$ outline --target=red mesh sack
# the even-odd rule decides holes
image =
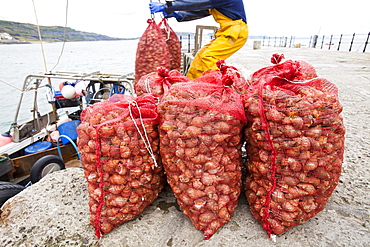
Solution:
[[[315,70],[313,66],[308,63],[304,61],[296,61],[288,60],[283,63],[279,63],[284,59],[284,54],[273,54],[271,60],[272,66],[265,67],[255,72],[251,75],[250,82],[251,84],[258,81],[261,77],[266,75],[275,76],[279,76],[287,79],[290,81],[294,81],[296,82],[308,80],[318,77]]]
[[[169,70],[163,67],[159,67],[156,72],[152,72],[146,75],[142,76],[138,82],[134,85],[136,94],[139,96],[145,93],[152,93],[158,95],[162,99],[163,94],[167,92],[170,86],[175,83],[182,82],[187,82],[191,80],[182,74],[177,70],[173,70],[169,71]]]
[[[296,66],[294,62],[280,64],[281,71],[274,68],[275,72],[259,75],[259,79],[250,87],[250,91],[245,102],[245,107],[248,123],[245,132],[247,143],[247,166],[248,174],[245,186],[247,199],[250,205],[250,209],[255,219],[259,221],[268,234],[280,234],[290,229],[296,225],[302,224],[323,210],[329,198],[338,184],[343,160],[345,130],[341,115],[342,107],[338,99],[338,91],[335,85],[322,78],[316,78],[306,81],[294,82],[287,78],[301,78],[305,77]]]
[[[157,127],[158,119],[155,96],[147,94],[136,98],[128,95],[114,95],[108,101],[97,103],[85,109],[81,115],[81,124],[77,127],[78,137],[78,144],[85,177],[88,183],[89,205],[91,215],[90,222],[96,229],[96,236],[100,238],[104,234],[109,232],[117,226],[133,219],[140,214],[155,200],[162,189],[165,181],[164,174],[159,157],[159,137]]]
[[[203,82],[222,85],[227,85],[235,90],[238,94],[246,94],[249,86],[250,81],[246,80],[240,71],[235,67],[226,65],[225,60],[221,59],[216,63],[218,69],[210,69],[203,72],[201,77],[193,80],[193,82]]]
[[[134,82],[136,82],[143,76],[149,73],[156,71],[158,67],[162,66],[166,68],[170,68],[169,59],[168,55],[169,53],[168,47],[165,40],[161,30],[156,22],[152,19],[148,19],[148,26],[139,40],[136,53],[135,68],[135,75]]]
[[[246,120],[241,96],[228,86],[203,82],[199,78],[197,82],[181,83],[173,84],[157,108],[161,118],[159,129],[161,145],[160,150],[162,161],[167,177],[167,181],[171,187],[183,212],[191,221],[197,230],[202,231],[205,239],[209,239],[220,227],[229,221],[236,207],[241,188],[241,140],[242,128]]]
[[[170,26],[166,18],[163,18],[161,22],[158,25],[163,34],[164,37],[169,50],[169,69],[172,70],[176,70],[180,71],[181,67],[181,62],[182,58],[181,51],[181,46],[180,41],[177,35]]]

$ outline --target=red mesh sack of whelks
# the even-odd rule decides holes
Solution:
[[[181,51],[181,44],[179,39],[177,35],[170,26],[166,18],[163,18],[161,22],[158,25],[163,35],[169,50],[169,69],[172,70],[179,70],[180,72],[181,66],[181,62],[182,58]]]
[[[187,82],[191,80],[182,74],[177,70],[172,70],[170,71],[164,67],[158,67],[157,70],[141,77],[139,81],[134,85],[135,91],[138,96],[145,93],[151,93],[156,94],[160,99],[166,93],[171,85],[175,83],[182,82]]]
[[[153,95],[148,94],[137,97],[116,94],[107,101],[94,104],[85,109],[81,115],[81,124],[77,127],[78,137],[78,144],[85,177],[88,183],[89,205],[91,215],[90,222],[95,228],[98,239],[104,234],[109,232],[117,226],[133,219],[144,211],[157,197],[164,185],[165,179],[159,156],[159,136],[157,128],[158,122],[158,115],[156,111],[156,100]]]
[[[201,77],[192,80],[192,82],[205,82],[215,84],[226,85],[234,89],[237,93],[242,94],[246,94],[249,87],[250,81],[245,79],[245,78],[242,74],[236,67],[227,65],[226,64],[225,60],[221,59],[216,62],[218,69],[210,69],[203,72]]]
[[[162,66],[168,69],[170,68],[169,57],[168,55],[169,53],[168,47],[165,39],[157,23],[152,19],[148,19],[148,26],[139,40],[136,53],[135,68],[135,75],[134,82],[138,82],[141,77],[149,73],[156,71],[158,67]]]
[[[248,174],[245,187],[247,199],[250,205],[250,209],[255,219],[259,221],[269,236],[283,233],[296,225],[302,224],[323,210],[329,198],[338,184],[343,160],[345,130],[341,113],[342,107],[338,99],[338,91],[336,86],[325,79],[317,77],[314,68],[306,62],[288,60],[288,61],[262,69],[251,76],[253,81],[245,101],[245,107],[248,123],[245,132],[247,143],[247,166]],[[275,54],[272,59],[278,64],[283,57]]]
[[[274,75],[282,77],[296,82],[308,80],[318,77],[315,68],[310,64],[304,61],[296,61],[288,60],[283,63],[280,62],[285,58],[283,54],[273,54],[270,61],[275,65],[262,68],[252,74],[248,84],[252,84],[258,81],[262,76],[269,75],[270,77]],[[293,70],[297,70],[296,73],[292,73]]]
[[[205,239],[209,239],[220,227],[228,222],[236,208],[241,189],[241,139],[242,129],[246,120],[241,96],[230,87],[232,81],[226,79],[227,74],[224,81],[229,85],[224,85],[220,82],[216,84],[205,82],[200,78],[196,82],[180,83],[174,84],[164,96],[158,107],[160,118],[159,132],[160,136],[160,150],[163,166],[166,172],[168,182],[172,189],[183,212],[191,221],[197,230],[202,231]]]

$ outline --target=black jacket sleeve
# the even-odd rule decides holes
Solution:
[[[168,1],[165,5],[164,9],[167,13],[171,13],[175,11],[197,11],[206,10],[210,9],[214,7],[211,0],[177,0],[173,1]]]
[[[189,21],[203,18],[209,16],[210,16],[210,14],[208,10],[202,10],[200,11],[181,11],[177,12],[182,18],[183,19],[178,19],[176,20],[180,22],[183,21]]]

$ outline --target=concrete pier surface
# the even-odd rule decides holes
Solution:
[[[161,193],[158,199],[137,218],[121,225],[98,240],[95,236],[94,228],[89,224],[88,195],[82,168],[70,168],[49,175],[12,198],[0,210],[0,247],[23,246],[102,246],[106,247],[115,246],[146,246],[150,247],[175,246],[217,247],[232,246],[294,247],[343,246],[370,246],[370,130],[368,121],[370,116],[370,53],[358,53],[331,51],[306,48],[285,48],[265,47],[255,50],[249,44],[226,61],[228,65],[232,65],[240,69],[246,77],[251,73],[263,67],[271,65],[270,61],[271,55],[275,53],[284,54],[286,59],[306,61],[314,66],[319,76],[327,79],[338,86],[340,100],[344,109],[342,113],[346,129],[345,156],[339,184],[327,203],[325,209],[302,225],[296,226],[284,233],[270,239],[257,221],[252,217],[244,195],[240,197],[238,206],[230,221],[222,227],[208,240],[204,240],[201,232],[195,229],[188,218],[180,211],[172,192],[167,186]]]

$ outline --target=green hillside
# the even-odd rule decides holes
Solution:
[[[111,40],[119,40],[119,38],[114,38],[107,36],[89,32],[84,32],[75,30],[71,28],[65,28],[61,26],[40,26],[40,30],[43,41],[49,42],[53,42],[64,41],[64,31],[66,34],[66,41],[88,41]],[[11,35],[15,39],[19,41],[39,41],[37,26],[32,24],[15,22],[0,20],[0,33],[7,33]]]

